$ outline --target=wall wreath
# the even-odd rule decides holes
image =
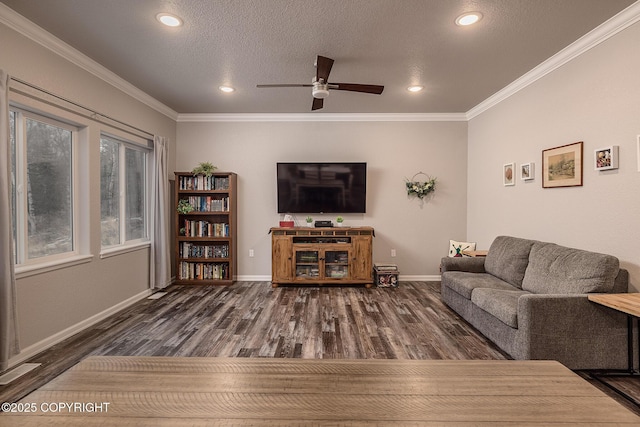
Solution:
[[[408,196],[414,196],[422,199],[435,190],[436,186],[437,178],[433,178],[426,174],[422,172],[418,172],[410,179],[406,179],[406,188]],[[420,177],[426,178],[426,180],[419,180]]]

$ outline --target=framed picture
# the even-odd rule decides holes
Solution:
[[[511,186],[515,185],[515,163],[508,163],[503,166],[503,182],[504,186]]]
[[[618,168],[618,154],[619,148],[616,144],[616,146],[612,146],[596,149],[594,155],[594,166],[595,170],[609,170]]]
[[[583,141],[544,150],[542,153],[542,188],[548,188],[578,186],[582,186],[583,180]]]
[[[520,176],[521,180],[532,180],[535,178],[534,167],[535,163],[531,162],[527,163],[521,164],[520,169]]]

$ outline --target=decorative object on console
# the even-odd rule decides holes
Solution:
[[[476,242],[461,242],[453,240],[449,240],[449,250],[448,257],[466,257],[469,256],[463,253],[465,251],[476,251]]]
[[[289,227],[289,228],[294,227],[294,221],[292,216],[287,214],[288,215],[284,215],[283,220],[282,219],[279,223],[279,226],[282,227],[286,228]]]
[[[503,167],[503,185],[506,186],[514,186],[515,184],[515,175],[514,171],[515,167],[515,163],[511,163],[505,164]]]
[[[594,166],[595,170],[605,170],[618,169],[618,156],[619,146],[615,145],[598,149],[595,150],[594,159]]]
[[[211,176],[217,168],[217,167],[212,164],[209,162],[201,162],[200,164],[191,171],[194,176],[198,175],[202,175],[206,177],[211,177]]]
[[[313,218],[311,216],[307,216],[305,220],[307,225],[307,227],[313,227]]]
[[[338,216],[336,219],[336,225],[337,227],[341,227],[343,226],[344,218],[342,216]]]
[[[436,183],[438,178],[433,178],[426,174],[422,172],[418,172],[409,180],[408,178],[406,181],[406,188],[408,196],[415,196],[422,200],[425,197],[429,194],[435,191]],[[426,181],[422,181],[416,180],[416,176],[417,177],[421,175],[427,177]]]
[[[583,141],[544,150],[542,153],[542,188],[548,188],[578,186],[583,186]]]
[[[533,180],[535,177],[535,163],[531,162],[527,163],[521,164],[520,170],[520,174],[521,180]]]

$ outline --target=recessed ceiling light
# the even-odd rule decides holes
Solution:
[[[167,26],[173,27],[177,27],[182,25],[183,23],[182,19],[174,15],[166,13],[160,13],[156,15],[156,19],[163,24]]]
[[[466,13],[459,16],[455,21],[456,25],[462,26],[466,26],[471,25],[476,23],[482,18],[482,14],[479,12],[469,12],[471,13]]]
[[[224,86],[219,86],[219,90],[223,91],[221,92],[230,93],[235,91],[234,87],[226,86],[222,85]]]
[[[416,86],[409,86],[407,89],[408,91],[413,92],[419,92],[423,90],[424,88],[425,87],[418,85],[414,85]]]

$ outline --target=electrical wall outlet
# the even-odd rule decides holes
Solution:
[[[250,249],[249,252],[249,257],[254,257],[254,249]]]
[[[396,257],[396,249],[391,249],[391,257]]]

